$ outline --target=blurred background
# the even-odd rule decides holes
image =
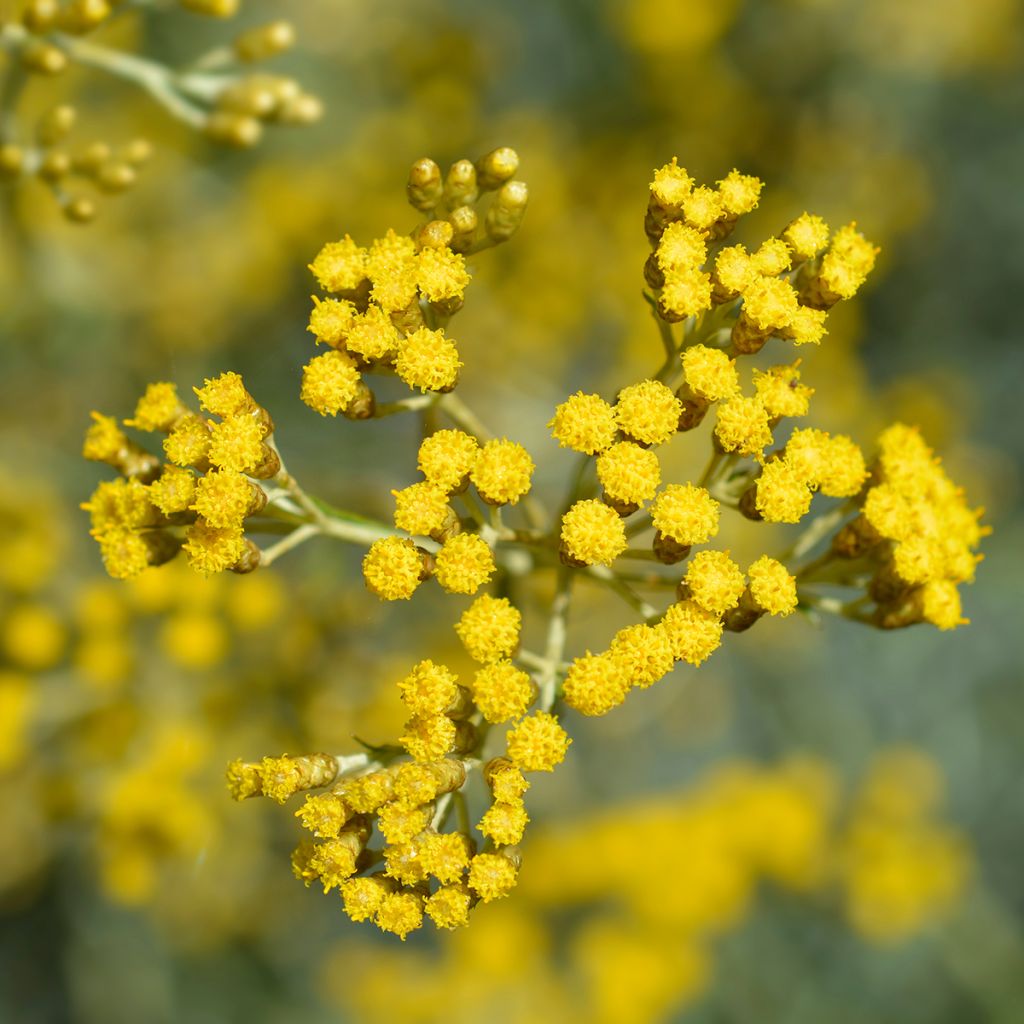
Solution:
[[[1024,547],[1019,468],[1024,446],[1016,278],[1024,261],[1024,11],[1019,0],[540,0],[482,4],[461,0],[249,0],[234,27],[285,15],[296,22],[300,43],[279,65],[325,101],[319,125],[273,132],[257,150],[229,153],[198,138],[123,84],[79,71],[26,91],[23,114],[72,97],[90,138],[151,137],[157,150],[139,185],[85,228],[65,222],[42,187],[21,187],[0,216],[0,466],[0,1019],[21,1022],[547,1021],[1014,1022],[1024,1013],[1024,717],[1019,616]],[[230,368],[273,413],[288,466],[333,503],[387,519],[391,490],[414,480],[416,425],[399,417],[371,425],[321,420],[298,402],[299,368],[311,353],[308,264],[323,243],[348,232],[361,242],[416,222],[403,197],[408,163],[425,154],[444,164],[512,144],[532,193],[526,223],[511,244],[472,259],[473,285],[452,329],[466,362],[461,391],[536,455],[541,490],[555,486],[573,463],[545,435],[553,406],[578,387],[612,391],[656,367],[662,351],[641,292],[646,192],[652,169],[675,155],[700,180],[714,181],[735,166],[767,181],[763,201],[736,238],[760,240],[806,209],[860,227],[883,251],[864,293],[834,311],[825,344],[804,358],[815,424],[869,441],[891,419],[918,423],[995,530],[964,604],[972,625],[949,635],[923,627],[886,635],[842,622],[769,622],[731,641],[701,670],[683,668],[606,719],[572,721],[575,743],[564,769],[532,788],[522,885],[512,898],[479,910],[464,934],[415,933],[405,945],[345,919],[337,900],[302,888],[287,868],[298,831],[287,810],[229,801],[222,770],[233,757],[351,747],[350,736],[389,740],[404,718],[393,684],[420,657],[460,659],[452,630],[458,599],[382,607],[362,589],[356,553],[319,541],[263,574],[203,580],[179,563],[122,585],[105,578],[80,510],[98,475],[78,454],[90,409],[127,417],[147,381],[173,380],[183,389]],[[231,34],[222,22],[157,10],[113,27],[106,42],[178,62]],[[604,594],[581,590],[578,618],[604,640],[628,619]],[[703,451],[680,453],[679,478],[704,462]]]

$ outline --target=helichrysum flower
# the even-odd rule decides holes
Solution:
[[[707,186],[695,186],[683,199],[681,205],[683,217],[687,224],[703,232],[709,232],[716,222],[724,216],[726,212],[720,194],[715,190]]]
[[[149,497],[155,507],[168,516],[184,512],[192,505],[196,491],[196,475],[189,469],[167,464],[156,481],[149,485]]]
[[[307,329],[313,334],[317,340],[333,347],[341,347],[357,314],[355,306],[349,301],[342,299],[321,299],[314,295],[312,299],[314,306],[310,316]]]
[[[402,803],[392,802],[382,807],[378,814],[377,825],[386,842],[393,845],[397,845],[410,842],[426,828],[431,818],[431,810],[427,807],[411,807]]]
[[[381,876],[351,878],[342,883],[341,890],[346,914],[356,923],[373,919],[387,895],[394,891],[396,882]]]
[[[768,556],[762,556],[749,566],[747,573],[749,580],[749,592],[754,604],[759,610],[772,615],[785,616],[791,613],[797,606],[797,594],[796,581],[783,564]]]
[[[124,421],[126,425],[145,431],[156,431],[169,432],[175,423],[188,412],[181,402],[174,384],[167,382],[157,382],[148,385],[143,395],[137,403],[133,419]]]
[[[419,662],[409,674],[398,683],[399,692],[407,707],[415,714],[434,715],[448,713],[459,701],[459,689],[457,676],[445,666],[437,664],[428,659]]]
[[[710,275],[698,269],[671,269],[665,276],[665,283],[659,299],[659,310],[665,319],[680,320],[695,316],[712,306],[712,284]]]
[[[299,818],[303,826],[319,838],[335,838],[351,816],[351,811],[341,798],[331,793],[321,793],[307,796],[303,806],[294,813]]]
[[[807,415],[814,390],[800,383],[800,372],[797,364],[774,366],[765,371],[754,370],[754,380],[755,392],[769,418],[796,417]]]
[[[395,365],[397,374],[409,388],[423,392],[430,391],[440,392],[453,390],[457,382],[459,369],[462,365],[457,348],[453,340],[445,336],[443,330],[433,330],[423,327],[408,335],[399,342]]]
[[[718,533],[719,517],[719,505],[704,488],[692,484],[680,485],[673,484],[665,487],[657,496],[651,507],[652,522],[658,532],[678,544],[686,546],[705,543]]]
[[[262,468],[267,462],[269,453],[264,441],[267,431],[266,425],[248,413],[231,415],[210,427],[210,443],[207,457],[212,465],[218,468],[260,476]]]
[[[168,461],[180,467],[201,466],[206,462],[210,447],[210,424],[201,417],[194,415],[189,415],[182,418],[172,429],[162,444]]]
[[[782,273],[790,268],[792,257],[789,247],[784,240],[776,238],[769,238],[753,253],[751,259],[755,269],[759,274],[769,277],[773,277]]]
[[[801,305],[796,311],[788,326],[780,332],[783,336],[792,340],[796,345],[811,344],[819,344],[826,333],[827,311]]]
[[[614,636],[607,655],[622,669],[631,687],[645,688],[660,680],[672,670],[675,660],[673,647],[665,630],[658,625],[652,626],[642,623],[623,628]]]
[[[466,887],[455,885],[441,887],[425,900],[425,911],[437,928],[451,930],[468,925],[472,896]]]
[[[398,528],[418,536],[432,536],[445,528],[453,514],[448,502],[448,494],[442,487],[425,480],[400,490],[392,490],[395,501],[394,523]]]
[[[596,463],[597,476],[606,493],[612,500],[629,505],[640,505],[653,497],[660,483],[660,464],[656,453],[627,440],[612,445],[598,456]]]
[[[347,234],[340,242],[328,243],[322,248],[309,268],[322,286],[328,292],[347,292],[356,289],[366,277],[366,267],[367,255],[366,250],[358,246]]]
[[[821,217],[805,212],[791,222],[784,231],[782,236],[792,251],[795,259],[800,262],[812,259],[827,247],[829,240],[829,226]]]
[[[752,259],[742,244],[723,248],[717,255],[712,276],[714,301],[719,303],[733,300],[750,286],[757,276],[757,271]]]
[[[422,926],[423,916],[423,897],[417,893],[403,891],[386,894],[382,901],[374,919],[380,930],[396,934],[404,941],[408,934]]]
[[[368,588],[384,600],[409,599],[425,575],[423,556],[411,540],[397,537],[387,537],[376,541],[371,545],[363,561],[363,575]]]
[[[603,715],[621,704],[629,690],[631,683],[623,665],[608,653],[594,655],[589,653],[574,659],[567,672],[562,691],[562,697],[567,705],[580,713],[590,716]]]
[[[473,602],[462,615],[455,628],[461,642],[474,660],[483,664],[490,664],[511,656],[518,645],[522,619],[521,613],[505,598],[496,598],[490,595],[482,595]]]
[[[338,351],[331,351],[312,358],[303,369],[300,397],[304,403],[323,416],[335,416],[349,407],[359,393],[360,375],[347,355]]]
[[[516,885],[518,872],[514,861],[501,853],[479,853],[470,862],[468,882],[469,886],[480,898],[484,902],[489,902],[507,895]]]
[[[422,249],[417,257],[416,279],[421,293],[429,302],[445,302],[463,299],[465,289],[469,283],[469,275],[466,270],[464,257],[446,247]]]
[[[676,158],[673,157],[672,161],[655,171],[650,187],[652,200],[665,210],[672,212],[681,212],[683,202],[693,188],[693,180],[684,169],[678,166]]]
[[[744,574],[725,551],[705,550],[694,555],[688,565],[685,581],[691,597],[700,606],[711,613],[719,615],[736,606],[746,586]]]
[[[786,458],[770,459],[764,466],[756,483],[755,500],[756,510],[765,521],[778,523],[798,523],[809,510],[812,496],[806,475],[793,466]]]
[[[691,393],[697,397],[710,402],[731,398],[739,393],[739,380],[734,360],[721,350],[701,345],[694,345],[685,349],[682,354],[684,380]]]
[[[719,405],[714,433],[715,440],[723,451],[751,457],[759,458],[765,447],[772,443],[772,434],[768,415],[759,399],[737,396]]]
[[[470,475],[470,479],[484,500],[492,505],[516,504],[530,489],[534,463],[527,451],[516,442],[502,438],[487,441],[480,450]]]
[[[442,588],[451,593],[472,594],[491,578],[495,570],[493,553],[487,543],[477,534],[461,533],[447,539],[435,556],[435,577]]]
[[[366,360],[386,360],[394,355],[400,342],[400,335],[385,311],[377,305],[370,305],[366,311],[353,317],[348,327],[344,340],[345,350]]]
[[[561,544],[566,554],[577,563],[588,565],[600,564],[608,565],[626,549],[627,541],[625,530],[621,517],[611,507],[596,499],[585,499],[575,503],[563,516],[561,530]]]
[[[743,174],[734,168],[725,178],[717,182],[719,195],[725,212],[732,218],[747,214],[756,208],[764,182],[754,176]]]
[[[245,541],[241,526],[224,528],[215,527],[200,519],[186,530],[186,537],[183,547],[191,566],[201,573],[210,574],[224,571],[233,567],[245,554]]]
[[[440,834],[435,832],[425,832],[418,841],[419,859],[425,872],[444,884],[457,883],[469,865],[471,849],[470,842],[466,836],[458,832]]]
[[[262,508],[266,501],[266,494],[243,474],[226,469],[212,470],[200,478],[196,486],[195,503],[190,507],[212,526],[220,528],[239,528],[245,517]]]
[[[568,747],[572,742],[554,715],[539,711],[520,720],[510,731],[507,738],[507,750],[509,758],[524,771],[551,771],[564,760]]]
[[[441,759],[454,748],[457,736],[457,727],[451,719],[441,713],[440,714],[416,715],[406,723],[405,731],[398,741],[416,761],[429,762]]]
[[[742,316],[762,333],[772,333],[787,327],[791,322],[798,308],[797,294],[788,281],[774,278],[756,277],[743,291]]]
[[[591,455],[597,454],[610,446],[614,440],[617,428],[614,409],[598,395],[578,392],[556,407],[554,418],[547,424],[554,439],[558,441],[560,446]]]
[[[502,660],[485,666],[476,672],[472,685],[473,698],[480,712],[487,721],[496,724],[506,722],[523,714],[535,698],[535,687],[529,675],[516,667],[508,660]]]
[[[473,470],[479,453],[479,445],[475,438],[459,430],[445,429],[430,435],[421,443],[418,454],[418,467],[427,479],[449,493],[457,489]]]
[[[684,600],[675,603],[668,608],[663,616],[660,624],[672,648],[675,659],[697,666],[709,657],[720,645],[723,629],[720,618],[691,600]]]
[[[656,258],[659,268],[666,276],[675,270],[691,270],[699,267],[706,258],[707,248],[704,236],[696,229],[680,222],[673,222],[667,226],[660,239],[656,251]]]
[[[663,444],[671,438],[677,430],[681,408],[679,400],[665,384],[654,380],[645,380],[627,387],[619,392],[615,408],[616,418],[620,430],[631,439],[642,444]]]
[[[521,841],[529,820],[527,813],[521,801],[517,802],[495,802],[487,810],[477,826],[482,835],[489,839],[497,846],[511,846]]]
[[[211,379],[206,379],[202,388],[192,388],[204,410],[219,417],[226,418],[256,411],[258,406],[245,387],[241,375],[230,371]]]

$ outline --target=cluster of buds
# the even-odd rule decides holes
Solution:
[[[501,148],[474,164],[460,160],[445,178],[430,160],[413,165],[408,198],[429,218],[406,237],[390,232],[364,250],[348,236],[323,248],[311,268],[329,296],[315,299],[309,329],[330,348],[305,366],[301,397],[320,414],[362,419],[402,412],[424,412],[417,463],[422,479],[394,491],[393,527],[325,506],[306,495],[279,463],[268,418],[232,373],[208,382],[196,394],[219,424],[182,408],[170,384],[151,387],[129,425],[165,431],[168,466],[131,442],[112,419],[97,416],[85,453],[117,467],[125,479],[101,487],[88,506],[109,570],[122,576],[167,557],[181,541],[194,565],[204,571],[260,566],[319,532],[364,546],[363,581],[383,601],[407,599],[430,577],[448,594],[475,596],[454,627],[475,667],[471,681],[435,661],[421,660],[396,686],[409,715],[398,740],[349,757],[320,754],[232,764],[228,784],[236,798],[265,795],[279,801],[314,789],[296,815],[314,837],[297,849],[292,863],[299,879],[340,890],[348,915],[404,937],[429,917],[440,929],[465,925],[473,905],[503,896],[515,885],[526,824],[526,775],[560,765],[571,742],[558,716],[561,710],[602,716],[684,664],[699,667],[724,641],[767,618],[826,612],[886,629],[925,621],[945,629],[962,623],[957,585],[971,580],[985,530],[915,430],[898,424],[885,431],[873,461],[850,438],[792,424],[809,413],[813,391],[802,380],[802,360],[753,367],[750,357],[774,337],[800,345],[821,342],[829,305],[857,291],[876,253],[851,224],[832,235],[822,219],[805,213],[753,251],[720,245],[761,194],[761,181],[734,171],[712,188],[696,185],[675,161],[656,171],[645,223],[654,250],[644,270],[666,358],[658,372],[621,388],[612,400],[578,391],[556,407],[548,428],[560,446],[579,453],[579,466],[556,516],[531,491],[534,460],[522,445],[490,432],[454,389],[460,359],[444,328],[463,300],[466,256],[502,239],[522,211],[514,152]],[[570,598],[578,580],[607,588],[640,616],[600,645],[566,660]],[[807,525],[788,550],[740,565],[726,547],[709,547],[730,509],[736,521]],[[523,580],[549,573],[555,578],[542,654],[520,645],[523,617],[515,603]],[[662,451],[710,419],[705,472],[690,480],[663,481]],[[363,376],[393,374],[423,394],[379,404]],[[246,546],[243,519],[251,532],[266,517],[287,535],[269,552]],[[482,222],[473,205],[486,190],[495,194]],[[847,602],[820,587],[855,589]],[[815,497],[832,505],[810,516]]]
[[[163,434],[163,460],[131,440],[114,418],[93,412],[94,423],[87,432],[83,450],[84,457],[110,465],[122,475],[115,481],[101,483],[84,507],[90,513],[93,535],[99,544],[106,570],[115,578],[130,578],[151,565],[161,564],[183,549],[191,565],[202,573],[225,571],[248,572],[260,565],[260,551],[244,534],[245,520],[266,510],[269,496],[260,484],[281,474],[281,461],[272,443],[273,424],[268,413],[248,393],[239,374],[228,372],[194,389],[206,416],[183,405],[173,384],[165,382],[151,383],[137,404],[134,417],[123,423],[140,431]]]
[[[137,182],[139,169],[150,160],[152,149],[148,141],[140,138],[118,148],[98,140],[83,146],[69,146],[68,140],[77,118],[76,108],[69,105],[58,105],[38,119],[33,134],[33,144],[3,143],[0,147],[0,178],[11,180],[33,177],[49,188],[64,214],[70,221],[82,223],[92,220],[98,210],[93,197],[80,190],[81,184],[91,185],[99,194],[114,195],[130,190]]]
[[[98,28],[138,6],[103,0],[28,0],[18,18],[0,21],[0,48],[9,56],[0,114],[0,181],[15,182],[35,179],[48,186],[68,220],[87,223],[97,212],[96,198],[79,187],[90,184],[98,195],[124,192],[135,184],[139,167],[149,159],[151,146],[144,138],[113,147],[100,140],[71,151],[63,146],[75,120],[75,108],[67,104],[57,106],[38,121],[29,137],[19,138],[13,107],[28,75],[53,76],[76,64],[113,75],[143,90],[163,105],[169,113],[215,140],[248,147],[260,140],[264,124],[271,122],[305,124],[319,119],[321,103],[291,79],[250,72],[251,65],[277,56],[294,45],[295,31],[290,22],[279,20],[242,31],[231,44],[214,48],[179,72],[147,57],[110,49],[88,37]],[[181,0],[181,9],[224,19],[237,13],[238,2]]]
[[[310,360],[304,369],[301,394],[304,403],[323,415],[367,418],[375,414],[376,399],[363,374],[396,375],[410,390],[443,394],[455,389],[462,364],[456,342],[444,332],[450,318],[462,305],[470,279],[465,257],[512,237],[522,220],[529,196],[526,184],[512,178],[518,167],[518,155],[504,146],[475,161],[458,160],[444,177],[437,163],[425,157],[412,165],[407,192],[410,204],[425,217],[408,236],[390,231],[364,248],[347,236],[324,246],[309,267],[328,297],[314,297],[308,330],[331,350]],[[487,195],[486,213],[481,209]]]
[[[524,805],[529,773],[553,770],[564,759],[570,740],[554,716],[541,711],[525,714],[536,693],[528,674],[513,663],[521,622],[519,612],[505,600],[484,596],[466,610],[455,629],[467,650],[481,666],[468,688],[444,665],[422,660],[397,686],[411,716],[396,748],[375,748],[368,754],[340,757],[323,754],[235,762],[228,767],[228,787],[237,800],[263,795],[282,803],[293,795],[315,789],[294,814],[314,838],[299,845],[292,857],[294,874],[308,886],[317,880],[326,892],[339,889],[347,915],[356,922],[372,920],[383,930],[404,938],[429,918],[439,930],[464,927],[474,906],[506,896],[516,884],[521,859],[519,849],[529,818]],[[502,753],[485,762],[480,757],[488,725],[513,722]],[[467,808],[472,780],[486,797],[487,808],[472,828]]]

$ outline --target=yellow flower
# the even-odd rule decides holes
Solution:
[[[346,292],[356,289],[366,277],[367,253],[347,235],[340,242],[328,243],[320,251],[309,268],[323,288],[330,292]]]
[[[360,922],[371,920],[377,914],[385,897],[393,891],[395,883],[388,879],[380,876],[350,878],[342,883],[341,890],[345,912],[353,922]]]
[[[731,218],[747,214],[757,207],[760,194],[764,183],[755,176],[743,174],[733,168],[725,178],[717,182],[719,195],[725,211]]]
[[[219,417],[229,417],[255,411],[259,407],[245,388],[242,377],[237,373],[229,371],[213,379],[205,379],[203,388],[193,388],[202,408],[208,412]]]
[[[206,574],[221,572],[231,568],[239,562],[246,550],[244,537],[241,527],[217,528],[202,519],[198,519],[186,532],[186,538],[183,547],[190,565],[199,572]]]
[[[441,887],[426,899],[425,906],[426,912],[438,929],[452,930],[464,926],[469,922],[469,914],[472,898],[468,890],[462,886],[450,885]]]
[[[432,762],[440,759],[453,750],[457,736],[457,727],[451,719],[442,714],[414,715],[406,724],[404,733],[399,738],[399,742],[416,761],[425,762]]]
[[[800,384],[799,360],[796,364],[774,366],[765,371],[754,370],[754,383],[756,395],[770,418],[795,417],[806,415],[809,409],[813,389]]]
[[[707,248],[704,236],[696,229],[680,222],[675,222],[668,225],[662,235],[656,250],[656,259],[660,270],[667,275],[672,271],[683,270],[692,270],[700,267],[706,258]]]
[[[428,248],[421,250],[417,258],[416,281],[424,298],[431,302],[444,302],[462,299],[470,279],[465,267],[464,257],[446,247],[440,248]]]
[[[419,841],[419,858],[425,872],[444,884],[456,883],[468,867],[471,850],[471,844],[467,837],[459,833],[446,833],[426,832]]]
[[[592,455],[609,447],[614,440],[617,428],[614,409],[598,395],[578,392],[556,408],[554,417],[547,425],[561,447]]]
[[[394,523],[397,527],[411,534],[422,536],[431,536],[440,531],[455,517],[449,505],[447,492],[437,485],[425,480],[400,490],[395,490],[391,492],[395,499]]]
[[[709,402],[730,398],[739,393],[739,380],[734,360],[721,350],[701,345],[694,345],[685,349],[682,354],[682,359],[684,379],[691,392],[696,396]]]
[[[341,352],[331,350],[311,359],[303,369],[300,397],[305,404],[323,416],[334,416],[347,410],[359,393],[361,378],[350,357]]]
[[[796,260],[802,262],[813,258],[825,249],[829,241],[829,226],[821,217],[805,212],[790,223],[784,231],[782,236],[792,251]]]
[[[366,586],[379,597],[385,600],[409,599],[426,574],[422,555],[413,542],[407,538],[387,537],[373,542],[363,560],[362,567]]]
[[[616,633],[609,648],[608,655],[622,670],[630,687],[647,688],[668,674],[674,667],[674,651],[667,632],[661,627],[641,623],[623,628]]]
[[[459,430],[447,429],[437,431],[424,439],[419,447],[417,466],[428,480],[450,493],[457,489],[474,468],[479,451],[479,446],[475,438]]]
[[[621,517],[612,509],[598,499],[585,499],[575,503],[563,516],[561,528],[561,543],[568,556],[575,561],[587,565],[599,564],[610,565],[627,547],[626,533]]]
[[[477,534],[461,533],[447,539],[435,556],[435,577],[444,590],[450,593],[473,594],[490,579],[495,570],[494,555],[487,543]]]
[[[717,534],[719,522],[719,504],[710,495],[706,489],[692,484],[680,485],[671,484],[665,487],[657,497],[651,507],[652,522],[658,533],[683,546],[705,543]]]
[[[444,335],[443,329],[433,330],[423,327],[399,341],[398,352],[395,364],[397,374],[408,387],[422,391],[451,391],[457,383],[459,369],[462,365],[455,342]]]
[[[513,860],[500,853],[479,853],[471,860],[469,872],[469,886],[480,898],[483,902],[489,902],[507,895],[517,883],[517,868]]]
[[[386,312],[379,306],[371,305],[364,313],[355,315],[349,325],[344,341],[344,349],[369,361],[378,360],[387,360],[396,354],[400,340],[400,335]]]
[[[517,844],[523,837],[529,819],[522,802],[495,802],[487,810],[478,824],[479,832],[498,846],[509,846]]]
[[[507,750],[509,758],[524,771],[551,771],[564,760],[568,748],[572,741],[558,722],[557,717],[546,712],[539,711],[522,719],[510,731],[507,738]]]
[[[485,720],[494,724],[506,722],[523,714],[534,699],[535,689],[529,675],[516,667],[508,659],[487,665],[476,672],[472,686],[473,699]]]
[[[195,500],[196,486],[196,478],[190,469],[166,464],[159,478],[149,485],[149,498],[153,505],[165,515],[172,515],[187,511]]]
[[[348,300],[330,299],[323,300],[316,296],[312,296],[314,307],[310,315],[307,330],[313,333],[318,342],[323,342],[333,347],[341,347],[356,316],[356,307]]]
[[[710,275],[696,268],[672,268],[665,273],[665,281],[659,301],[659,309],[667,319],[680,320],[697,315],[712,306],[712,284]]]
[[[429,660],[423,660],[417,664],[409,674],[397,684],[402,699],[413,714],[434,715],[447,713],[459,703],[459,689],[457,676],[446,667]]]
[[[470,475],[470,479],[484,500],[492,505],[516,504],[530,489],[534,463],[526,450],[516,442],[502,438],[487,441],[480,450]]]
[[[675,603],[668,608],[662,618],[661,626],[672,647],[674,658],[698,666],[720,646],[723,629],[719,616],[706,610],[692,600],[683,600]]]
[[[589,653],[574,659],[567,672],[562,691],[562,698],[568,706],[585,715],[592,716],[604,715],[622,703],[629,690],[631,682],[621,662],[608,653],[594,655]]]
[[[715,440],[723,451],[760,459],[763,449],[773,442],[772,434],[768,415],[759,399],[736,396],[719,405],[714,433]]]
[[[505,598],[498,598],[488,595],[481,595],[465,610],[455,628],[461,642],[473,659],[483,664],[490,664],[511,656],[518,645],[522,619],[521,613]]]
[[[704,609],[718,616],[736,606],[746,587],[744,574],[725,551],[705,550],[694,555],[688,565],[685,581],[693,600]]]
[[[768,556],[762,556],[749,566],[747,573],[749,580],[749,591],[754,604],[759,610],[772,615],[785,616],[795,610],[798,601],[795,577],[791,575],[783,564]]]
[[[412,892],[395,892],[386,894],[378,909],[374,921],[382,931],[398,935],[403,942],[410,932],[421,927],[423,919],[423,896]]]
[[[677,430],[681,408],[680,401],[665,384],[654,380],[645,380],[627,387],[619,392],[615,408],[616,418],[619,428],[631,439],[642,444],[663,444],[671,438]]]
[[[624,441],[612,445],[598,456],[596,464],[597,476],[606,493],[612,500],[628,505],[639,505],[653,497],[660,483],[660,463],[655,453],[632,442]]]
[[[809,512],[812,496],[806,476],[792,465],[786,457],[768,461],[764,466],[756,483],[755,508],[765,521],[778,523],[797,523]]]
[[[137,403],[133,419],[125,420],[125,424],[144,431],[159,431],[168,432],[187,411],[179,399],[175,385],[168,382],[157,382],[148,385],[143,395]]]

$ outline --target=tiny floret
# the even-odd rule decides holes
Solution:
[[[480,450],[470,476],[472,482],[484,500],[493,505],[516,504],[530,489],[534,463],[527,450],[515,442],[502,438],[488,441]]]
[[[684,350],[682,357],[684,378],[689,389],[695,396],[709,402],[731,398],[739,392],[739,379],[734,360],[721,350],[701,345],[693,345]]]
[[[590,455],[596,454],[611,446],[617,430],[614,409],[598,395],[578,392],[556,407],[554,418],[547,424],[553,438],[558,441],[560,446]]]
[[[517,668],[507,659],[484,667],[475,674],[472,687],[473,698],[483,717],[493,724],[500,724],[522,715],[533,701],[535,694],[534,686],[528,674]]]
[[[436,555],[435,576],[442,588],[450,593],[473,594],[490,579],[495,570],[493,554],[487,543],[478,534],[460,533],[446,540]]]
[[[395,365],[397,374],[407,386],[414,390],[442,392],[452,390],[457,383],[459,370],[462,365],[457,348],[453,340],[446,337],[442,329],[434,330],[424,327],[415,331],[399,342]]]
[[[564,551],[576,562],[588,565],[600,564],[609,565],[625,550],[628,542],[621,516],[599,499],[585,499],[575,503],[562,517],[561,540]]]
[[[651,508],[653,525],[659,533],[677,543],[686,546],[705,543],[718,533],[720,507],[706,489],[692,484],[680,485],[667,485],[656,498]]]
[[[388,537],[376,541],[371,545],[363,561],[363,574],[367,587],[381,598],[386,600],[409,599],[425,575],[422,555],[411,540],[406,538]]]
[[[693,600],[704,609],[718,616],[736,606],[745,589],[746,585],[743,572],[729,556],[728,552],[705,550],[694,555],[688,565],[685,582]]]
[[[613,500],[630,505],[640,505],[653,497],[660,483],[661,475],[660,465],[656,452],[641,447],[633,442],[624,441],[614,444],[598,456],[596,464],[597,476],[607,495]]]
[[[797,593],[796,580],[780,562],[768,556],[762,556],[748,567],[749,589],[754,605],[760,610],[771,615],[784,616],[789,615],[797,606]]]
[[[659,381],[645,380],[620,390],[615,408],[617,422],[620,429],[631,439],[642,444],[663,444],[676,433],[682,404],[669,387]]]
[[[512,655],[518,645],[522,619],[521,613],[505,598],[496,598],[490,595],[482,595],[463,613],[455,628],[461,642],[473,659],[482,664],[490,664]]]
[[[474,467],[480,447],[475,438],[459,430],[445,429],[436,432],[423,440],[418,451],[418,467],[427,479],[449,493],[457,489]]]
[[[572,741],[558,722],[557,717],[546,712],[539,711],[522,719],[509,733],[507,739],[507,750],[509,758],[524,771],[551,771],[564,760],[568,748]]]

